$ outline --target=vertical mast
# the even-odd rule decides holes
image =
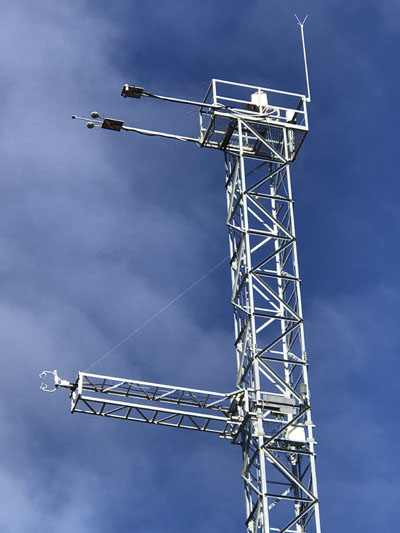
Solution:
[[[169,138],[223,151],[225,159],[225,181],[229,238],[237,378],[233,391],[226,394],[80,372],[75,383],[59,379],[56,371],[52,372],[56,388],[63,387],[71,390],[71,411],[216,434],[242,447],[242,477],[244,484],[246,512],[245,526],[247,533],[320,533],[314,445],[309,397],[307,366],[291,184],[290,165],[295,159],[308,131],[307,106],[310,96],[304,41],[303,24],[298,20],[301,28],[308,96],[213,79],[202,103],[151,94],[139,87],[124,85],[121,96],[139,99],[143,96],[196,106],[200,108],[200,137],[196,138],[124,126],[124,121],[100,117],[94,111],[86,126]]]
[[[246,400],[243,407],[243,423],[234,441],[241,443],[243,458],[242,476],[244,481],[246,506],[246,526],[249,533],[277,531],[320,532],[311,417],[308,398],[307,360],[305,348],[299,277],[289,165],[300,142],[298,134],[290,123],[273,127],[269,125],[270,119],[243,116],[239,118],[233,117],[229,128],[233,134],[225,150],[226,186],[233,304],[237,369],[237,387],[246,389]],[[276,410],[271,404],[276,400],[282,406]]]

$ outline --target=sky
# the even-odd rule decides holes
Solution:
[[[210,435],[70,414],[67,390],[45,395],[39,388],[39,372],[57,368],[61,377],[71,381],[225,258],[228,254],[222,154],[186,143],[85,128],[84,123],[70,120],[72,114],[87,116],[94,110],[138,127],[197,136],[198,118],[192,110],[147,99],[136,101],[119,97],[123,83],[140,85],[150,92],[201,100],[212,77],[303,93],[305,86],[299,30],[293,15],[310,15],[305,25],[312,97],[309,109],[310,132],[292,169],[299,257],[315,432],[323,533],[395,531],[399,524],[398,485],[400,431],[395,407],[398,387],[399,232],[398,121],[400,8],[394,0],[356,2],[301,0],[166,0],[162,2],[4,0],[2,9],[0,41],[2,135],[0,146],[1,183],[0,206],[1,331],[0,474],[0,530],[5,533],[68,532],[244,532],[244,496],[240,473],[240,449]],[[234,389],[233,327],[228,264],[223,264],[90,370],[100,373],[224,392]]]

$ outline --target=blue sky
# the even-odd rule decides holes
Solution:
[[[121,2],[54,2],[21,0],[3,5],[0,37],[2,137],[0,148],[2,173],[0,203],[1,334],[0,475],[0,529],[6,533],[67,532],[243,532],[244,505],[239,449],[206,435],[69,414],[69,400],[64,390],[49,396],[39,390],[38,372],[56,367],[62,377],[71,380],[228,254],[222,154],[172,141],[87,129],[69,117],[95,110],[139,127],[197,135],[197,115],[184,109],[147,100],[135,101],[119,97],[122,83],[138,84],[153,92],[200,100],[213,77],[297,92],[305,91],[299,34],[293,14],[310,15],[306,27],[312,94],[309,135],[293,168],[296,221],[318,458],[318,475],[323,533],[395,531],[400,519],[397,503],[400,435],[396,413],[399,288],[398,278],[399,184],[396,170],[398,149],[398,62],[400,6],[395,1],[329,2],[289,0]],[[233,332],[228,265],[222,266],[93,369],[100,373],[222,391],[234,388]]]

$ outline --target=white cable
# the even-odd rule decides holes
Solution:
[[[230,258],[228,256],[218,263],[196,281],[187,288],[154,314],[146,320],[112,348],[104,354],[88,367],[85,371],[87,371],[103,360],[128,340],[144,328],[148,324],[166,310],[183,296],[197,285],[220,266]]]

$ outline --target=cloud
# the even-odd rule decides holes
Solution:
[[[176,143],[86,128],[69,116],[95,110],[139,126],[198,135],[196,114],[149,100],[134,101],[118,97],[122,82],[138,83],[155,92],[201,99],[212,75],[297,91],[304,87],[300,42],[292,12],[304,11],[304,2],[251,2],[245,5],[225,1],[184,4],[173,0],[159,6],[138,2],[64,4],[8,2],[2,13],[1,51],[2,175],[0,202],[1,343],[1,452],[3,459],[1,529],[15,533],[53,529],[60,531],[125,531],[129,523],[138,531],[178,531],[214,529],[230,531],[241,528],[244,504],[240,475],[240,449],[209,436],[69,414],[67,391],[45,396],[38,388],[38,372],[57,367],[62,377],[71,380],[203,275],[227,254],[222,154]],[[356,516],[358,528],[371,527],[369,508],[376,511],[373,519],[394,528],[392,471],[399,465],[393,454],[398,436],[393,422],[397,385],[396,372],[398,298],[396,236],[395,134],[392,91],[396,81],[386,67],[397,42],[388,1],[376,8],[370,3],[361,10],[339,1],[324,7],[309,1],[307,31],[312,87],[311,132],[294,171],[300,255],[302,263],[312,397],[317,428],[320,482],[326,533],[345,527]],[[224,264],[100,363],[92,370],[156,381],[224,391],[231,390],[235,371],[228,265]]]
[[[392,456],[387,424],[393,413],[390,406],[394,399],[397,378],[389,372],[391,353],[398,351],[398,340],[392,333],[395,327],[395,310],[398,305],[399,293],[383,283],[367,291],[343,294],[326,301],[315,300],[308,318],[308,331],[311,378],[311,389],[318,398],[318,403],[314,402],[314,418],[317,422],[316,436],[318,443],[318,466],[323,523],[336,519],[336,510],[339,505],[352,524],[364,523],[366,517],[377,527],[394,527],[396,513],[391,511],[392,488],[392,468],[398,468],[398,459],[394,457],[388,463],[381,458]],[[378,490],[381,495],[379,507],[372,517],[364,511],[372,502]],[[385,309],[384,313],[376,313],[380,309]],[[325,426],[331,428],[327,433]]]

